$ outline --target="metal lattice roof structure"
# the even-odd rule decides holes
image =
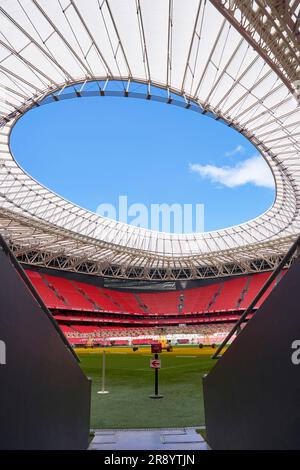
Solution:
[[[69,0],[0,0],[0,229],[21,261],[38,265],[111,276],[162,279],[195,278],[261,270],[273,267],[298,234],[300,227],[300,91],[299,1],[188,0]],[[87,211],[58,196],[34,180],[19,167],[10,150],[10,134],[18,119],[34,107],[68,98],[96,95],[100,97],[112,95],[143,97],[181,106],[217,119],[236,129],[253,143],[268,163],[275,179],[276,197],[271,209],[255,219],[237,226],[211,232],[187,234],[172,234],[152,231],[124,224]]]

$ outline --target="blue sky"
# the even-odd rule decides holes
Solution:
[[[85,208],[95,211],[100,203],[110,203],[117,206],[119,195],[128,195],[128,204],[141,203],[148,205],[158,203],[205,204],[205,230],[214,230],[246,221],[265,211],[273,202],[274,190],[270,171],[255,149],[245,138],[223,124],[205,116],[161,103],[112,97],[95,97],[69,100],[40,107],[29,112],[17,124],[12,135],[12,147],[16,160],[29,174],[60,195]]]

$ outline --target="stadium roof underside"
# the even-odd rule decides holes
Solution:
[[[282,1],[188,0],[0,0],[0,186],[0,229],[21,261],[37,265],[125,278],[166,279],[197,278],[271,269],[299,233],[300,225],[300,87],[299,0]],[[34,180],[19,167],[10,151],[10,137],[13,126],[24,113],[39,104],[59,101],[72,93],[79,97],[93,93],[102,96],[117,93],[125,97],[138,95],[180,105],[221,120],[244,135],[253,143],[269,164],[276,182],[276,198],[272,207],[262,215],[244,224],[212,232],[193,234],[174,234],[155,232],[123,224],[100,216],[83,209],[55,194]]]

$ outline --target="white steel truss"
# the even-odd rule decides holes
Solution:
[[[275,1],[193,0],[71,0],[0,0],[0,229],[21,261],[37,265],[117,277],[149,279],[188,279],[253,272],[273,267],[298,234],[300,226],[300,137],[300,89],[299,0],[284,2]],[[142,97],[180,106],[215,118],[234,128],[252,142],[268,163],[275,179],[276,198],[271,208],[255,219],[240,225],[212,232],[185,234],[162,233],[135,227],[96,215],[65,200],[35,181],[17,165],[10,148],[11,131],[19,118],[34,107],[64,99],[91,95],[106,96]]]

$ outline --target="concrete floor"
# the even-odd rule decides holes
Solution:
[[[209,450],[209,447],[201,436],[196,432],[195,428],[174,428],[172,429],[156,429],[112,430],[95,430],[95,435],[89,447],[89,450],[171,450]]]

